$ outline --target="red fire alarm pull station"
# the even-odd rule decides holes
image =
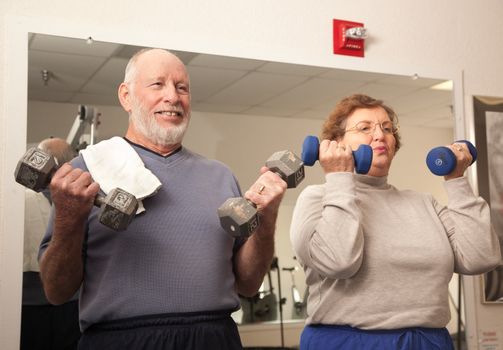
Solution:
[[[362,23],[341,20],[333,19],[333,31],[334,53],[335,54],[363,57],[364,55],[364,43],[366,36],[367,38],[366,31]]]

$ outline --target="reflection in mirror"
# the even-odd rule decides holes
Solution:
[[[173,51],[186,65],[191,79],[192,105],[191,125],[184,140],[185,146],[209,158],[219,160],[229,165],[239,180],[242,189],[247,189],[257,177],[259,168],[274,151],[289,149],[299,155],[304,137],[310,134],[319,135],[323,121],[338,101],[345,96],[358,92],[382,99],[396,110],[399,116],[404,144],[394,161],[392,183],[399,188],[407,188],[433,193],[442,203],[447,201],[440,181],[429,173],[424,163],[428,150],[436,146],[451,143],[453,138],[452,90],[440,85],[445,80],[420,77],[372,73],[221,56],[191,52]],[[90,44],[84,40],[37,34],[32,34],[29,39],[28,144],[33,144],[48,136],[67,138],[78,113],[80,105],[96,108],[99,112],[99,122],[95,123],[92,138],[89,124],[82,133],[80,141],[89,143],[124,134],[127,127],[127,114],[120,108],[117,97],[117,86],[122,82],[125,65],[131,56],[140,47],[95,41]],[[289,237],[289,225],[296,198],[305,186],[323,182],[324,176],[318,165],[306,169],[306,179],[299,187],[288,191],[283,201],[277,223],[276,252],[279,269],[272,268],[258,296],[235,314],[235,320],[244,323],[257,319],[277,323],[282,318],[285,323],[299,322],[305,314],[306,287],[302,269],[295,259]],[[268,294],[274,295],[275,303],[261,307]],[[285,299],[280,316],[276,310],[279,299]]]
[[[76,294],[64,304],[58,305],[51,305],[45,295],[40,278],[40,268],[38,260],[39,247],[49,221],[52,200],[50,191],[46,187],[51,175],[58,164],[63,164],[72,160],[76,154],[70,145],[62,138],[46,138],[37,145],[37,149],[31,147],[21,161],[23,165],[16,168],[16,180],[26,186],[24,194],[25,206],[23,273],[21,336],[21,350],[43,348],[58,348],[55,344],[66,344],[66,349],[76,349],[80,337],[78,296]]]
[[[503,98],[476,96],[474,99],[474,108],[475,130],[476,137],[479,154],[477,170],[477,174],[480,194],[490,205],[491,209],[491,218],[492,224],[498,235],[500,240],[500,244],[503,252],[503,176],[501,170],[503,166]],[[483,279],[484,302],[493,303],[503,303],[503,261],[501,265],[494,270],[484,274]]]

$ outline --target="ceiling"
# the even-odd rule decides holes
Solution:
[[[220,56],[187,52],[173,51],[186,65],[191,79],[192,111],[274,116],[289,118],[325,119],[338,100],[353,93],[364,93],[383,100],[395,109],[402,125],[452,128],[454,124],[452,109],[452,91],[430,89],[443,80],[363,72]],[[118,105],[117,88],[123,79],[124,70],[129,58],[141,47],[37,34],[31,34],[29,40],[28,98],[33,100],[93,105]]]

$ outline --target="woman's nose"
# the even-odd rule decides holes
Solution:
[[[376,123],[374,126],[373,133],[373,138],[376,139],[382,139],[384,137],[384,133],[380,124]]]

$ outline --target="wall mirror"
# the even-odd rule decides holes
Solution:
[[[309,134],[319,135],[321,124],[339,99],[356,92],[364,93],[382,99],[396,110],[399,116],[404,146],[395,158],[389,179],[397,188],[409,188],[432,193],[442,202],[446,202],[441,180],[429,173],[424,160],[429,149],[452,142],[454,131],[452,84],[444,79],[363,72],[179,51],[174,51],[187,66],[191,78],[192,100],[192,121],[184,142],[185,146],[207,157],[217,159],[229,165],[235,173],[243,189],[247,189],[257,177],[259,168],[273,152],[287,148],[300,155],[303,138]],[[117,99],[117,86],[122,81],[124,69],[129,57],[141,47],[32,33],[29,37],[28,111],[27,144],[35,144],[45,137],[53,136],[66,138],[78,112],[78,105],[94,106],[99,113],[99,124],[94,132],[97,140],[124,134],[127,126],[127,115],[121,108]],[[281,317],[286,322],[303,322],[305,311],[302,304],[305,293],[304,273],[296,262],[289,238],[289,224],[296,198],[305,185],[323,182],[323,175],[319,167],[306,168],[306,178],[299,188],[289,191],[283,201],[278,222],[276,244],[277,267],[273,266],[257,299],[235,316],[242,323],[256,321],[277,323]],[[286,299],[281,315],[276,310],[281,285],[281,297]],[[264,297],[272,293],[277,304],[268,305]]]
[[[477,174],[479,186],[479,193],[490,204],[491,210],[491,220],[494,228],[500,240],[500,244],[503,249],[503,176],[501,171],[503,164],[503,98],[476,96],[473,98],[474,110],[475,134],[477,142],[478,158]],[[493,270],[483,275],[483,301],[487,303],[503,303],[503,261],[500,266]]]

